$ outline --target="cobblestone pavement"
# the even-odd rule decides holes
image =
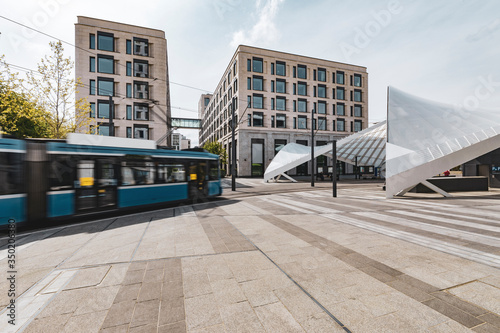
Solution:
[[[332,198],[331,183],[319,182],[314,189],[306,183],[264,183],[251,179],[239,179],[236,193],[225,188],[224,200],[153,211],[17,234],[16,326],[8,324],[9,289],[6,238],[1,239],[0,265],[6,277],[0,279],[0,332],[323,332],[500,332],[500,192],[479,193],[460,193],[449,199],[427,194],[415,194],[399,199],[385,199],[381,183],[361,182],[340,183],[337,198]]]

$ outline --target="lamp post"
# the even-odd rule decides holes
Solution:
[[[232,150],[231,155],[232,159],[231,164],[232,186],[232,191],[235,191],[236,185],[235,177],[236,167],[236,156],[235,135],[235,126],[236,128],[235,119],[235,96],[234,98],[233,96],[231,105],[232,119],[231,124],[232,122],[232,143],[231,148]]]
[[[336,181],[337,175],[337,165],[336,146],[336,141],[335,139],[332,143],[332,160],[333,158],[332,165],[333,163],[332,172],[332,185],[333,197],[337,197],[337,179]]]
[[[315,187],[314,180],[315,175],[314,153],[314,110],[312,110],[311,115],[311,187]]]
[[[109,136],[114,136],[114,125],[113,121],[114,115],[114,106],[112,96],[110,93],[109,98]],[[97,110],[96,113],[97,115]]]

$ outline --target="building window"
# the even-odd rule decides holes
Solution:
[[[96,83],[95,85],[95,80],[90,80],[90,82],[89,86],[90,86],[89,90],[89,94],[91,95],[95,95],[95,89]]]
[[[335,115],[335,104],[332,104],[332,115]]]
[[[318,97],[323,98],[327,98],[326,93],[326,86],[324,85],[318,85]]]
[[[135,125],[134,128],[134,138],[140,139],[144,139],[148,140],[149,138],[149,130],[148,126]]]
[[[316,81],[316,71],[314,68],[313,73],[313,80]]]
[[[97,37],[97,46],[98,50],[100,50],[114,52],[114,35],[110,33],[98,32]]]
[[[99,73],[114,74],[114,58],[110,56],[108,56],[98,55],[98,67],[97,69]]]
[[[337,72],[336,74],[336,78],[337,84],[344,84],[344,72]]]
[[[273,80],[271,80],[271,92],[275,92],[275,81]]]
[[[363,86],[362,85],[362,78],[360,74],[354,74],[354,86],[359,87]]]
[[[335,88],[332,88],[332,99],[335,99]]]
[[[90,34],[89,37],[89,48],[91,49],[95,49],[95,34]]]
[[[303,82],[298,82],[298,95],[305,96],[307,96],[307,83]]]
[[[345,105],[342,103],[338,103],[337,106],[337,115],[340,116],[345,116]]]
[[[318,81],[325,82],[326,82],[326,69],[318,68]]]
[[[360,120],[355,120],[354,123],[354,132],[358,132],[362,130],[362,121]]]
[[[89,70],[91,72],[95,72],[95,57],[90,57]]]
[[[322,131],[326,130],[326,124],[327,122],[326,117],[319,117],[318,120],[318,130],[324,130]]]
[[[313,97],[316,97],[316,86],[313,86]]]
[[[333,120],[332,123],[333,127],[332,125],[332,131],[336,131],[335,120]]]
[[[293,95],[296,95],[296,83],[293,83]]]
[[[134,38],[133,40],[134,44],[134,55],[145,56],[149,56],[149,44],[147,39],[138,38]]]
[[[343,119],[337,119],[337,131],[342,132],[346,131],[345,130],[345,120]]]
[[[149,90],[148,83],[146,82],[134,82],[134,98],[141,99],[148,99],[148,94]]]
[[[253,58],[253,64],[252,71],[254,72],[263,73],[263,59],[259,58]]]
[[[282,114],[277,114],[276,117],[276,127],[279,128],[286,128],[286,115]]]
[[[97,129],[97,131],[98,135],[107,136],[111,135],[110,134],[109,125],[107,124],[100,123]]]
[[[131,105],[127,105],[126,108],[126,118],[127,120],[131,120],[132,118],[132,107]]]
[[[287,144],[287,140],[279,139],[275,139],[274,142],[274,155],[275,155]]]
[[[273,98],[271,98],[271,110],[274,110],[275,108],[275,99]]]
[[[132,98],[132,84],[128,83],[126,85],[126,97],[128,98]]]
[[[126,40],[126,54],[131,54],[132,46],[131,40]]]
[[[274,75],[274,63],[271,63],[271,75]]]
[[[298,112],[307,112],[307,100],[303,99],[299,99],[298,102]]]
[[[357,102],[362,102],[362,91],[358,89],[355,89],[354,92],[354,101]]]
[[[252,116],[253,115],[249,114],[247,116],[247,126],[251,127],[252,125]]]
[[[235,79],[234,83],[233,87],[234,85],[234,92],[236,93],[238,90],[238,81],[239,80]]]
[[[234,77],[237,73],[237,62],[235,61],[233,65],[233,75]]]
[[[263,91],[263,77],[259,76],[253,76],[253,90]]]
[[[286,98],[284,97],[277,97],[276,100],[276,109],[281,111],[285,111],[286,109]]]
[[[293,78],[296,78],[297,70],[296,71],[296,66],[293,66]]]
[[[90,114],[90,118],[95,118],[96,115],[95,110],[95,103],[93,102],[88,103],[90,104],[90,110],[91,108]]]
[[[256,127],[263,127],[263,113],[261,112],[254,112],[253,115],[253,126]]]
[[[307,117],[305,116],[299,116],[298,119],[298,129],[307,129]]]
[[[132,138],[132,129],[131,127],[127,127],[126,130],[126,137],[128,138]]]
[[[296,129],[297,127],[297,119],[295,116],[293,119],[293,129]]]
[[[263,95],[259,95],[255,94],[253,96],[253,108],[258,109],[262,109],[264,108],[263,103]],[[254,125],[255,127],[255,124]]]
[[[295,100],[293,102],[293,112],[296,112],[297,110],[297,104]]]
[[[250,108],[251,106],[251,96],[247,96],[247,107]]]
[[[148,78],[149,76],[149,65],[147,61],[135,60],[134,61],[134,76],[137,77]]]
[[[345,100],[345,92],[344,88],[337,88],[337,99],[341,100]]]
[[[250,73],[251,69],[251,59],[247,59],[247,71],[249,71]]]
[[[354,116],[357,117],[362,117],[362,106],[360,105],[354,105]]]
[[[286,76],[286,64],[285,62],[281,62],[277,61],[276,64],[276,75],[285,76]]]
[[[98,90],[98,95],[103,96],[114,96],[114,81],[113,79],[103,78],[98,78],[97,86]]]
[[[134,106],[134,119],[137,120],[149,120],[149,111],[148,104],[144,103],[135,103]]]
[[[326,102],[324,101],[318,101],[318,114],[326,114]]]
[[[275,117],[273,114],[271,117],[271,127],[274,128],[275,126]]]
[[[102,119],[104,118],[109,119],[110,109],[109,101],[102,100],[98,100],[98,111],[97,109],[98,114],[98,118]]]
[[[132,63],[130,62],[126,62],[126,76],[131,76],[132,74]]]
[[[279,93],[286,93],[286,82],[287,81],[278,79],[276,82],[276,92]]]
[[[298,65],[298,78],[305,79],[307,79],[307,67],[304,65]]]
[[[252,80],[249,76],[247,79],[247,90],[251,90],[251,80]]]

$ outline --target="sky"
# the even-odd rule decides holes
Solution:
[[[387,87],[392,86],[420,97],[466,109],[500,109],[500,1],[446,0],[349,0],[255,0],[144,0],[140,2],[129,0],[86,1],[68,0],[22,0],[3,2],[0,14],[0,55],[5,54],[5,62],[35,70],[43,55],[51,54],[49,44],[52,38],[35,32],[5,19],[13,20],[74,45],[74,26],[78,16],[86,16],[163,30],[166,34],[172,110],[172,117],[197,118],[197,107],[200,96],[204,91],[213,92],[238,45],[242,44],[367,67],[368,77],[369,122],[385,121],[387,105]],[[179,130],[191,140],[193,146],[198,144],[198,130]],[[74,60],[75,47],[64,43],[65,54]]]

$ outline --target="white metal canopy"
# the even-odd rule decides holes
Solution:
[[[387,198],[404,193],[418,184],[423,183],[428,186],[426,179],[485,154],[500,147],[500,110],[481,110],[477,109],[469,111],[452,106],[423,99],[390,87],[388,93],[388,120],[387,143],[386,176],[386,194]],[[448,194],[436,188],[432,188],[444,195]]]
[[[371,166],[378,167],[382,166],[385,161],[386,122],[384,121],[357,133],[344,138],[337,142],[337,159],[354,165],[356,157],[358,166]],[[291,179],[290,177],[284,174],[287,171],[311,160],[311,148],[307,146],[301,145],[294,143],[289,143],[281,149],[272,161],[266,170],[264,176],[264,181],[268,181],[281,175]],[[314,154],[314,158],[321,155],[332,156],[332,143],[328,143],[327,145],[315,147]]]

